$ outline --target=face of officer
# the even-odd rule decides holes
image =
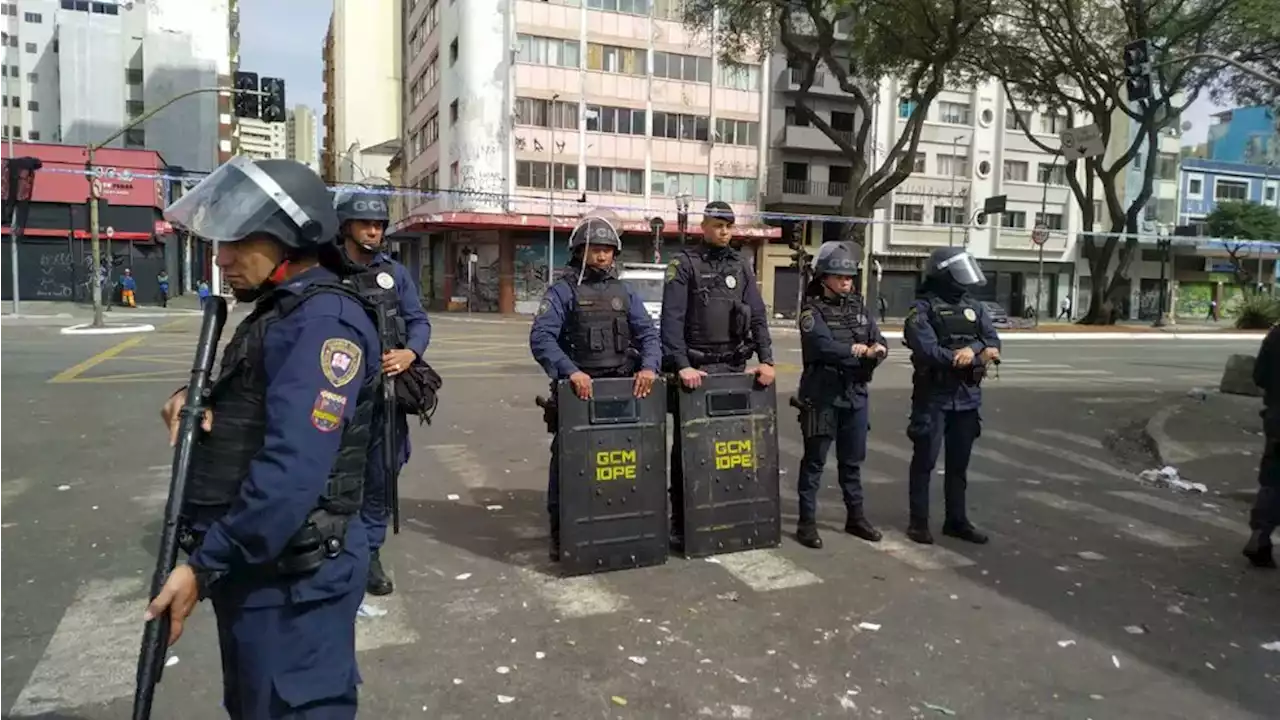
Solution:
[[[272,237],[264,234],[254,234],[238,242],[225,242],[218,245],[216,263],[222,271],[223,277],[236,293],[238,297],[243,293],[252,292],[264,284],[284,259],[284,247]]]
[[[609,246],[601,245],[588,245],[584,252],[583,258],[585,266],[602,271],[607,271],[613,267],[615,256],[615,249]]]
[[[825,288],[831,293],[835,295],[847,295],[852,291],[854,278],[850,276],[834,275],[824,275],[822,281]]]
[[[714,247],[721,248],[728,246],[732,237],[731,226],[727,221],[721,218],[710,217],[704,218],[701,224],[705,243]]]
[[[382,240],[384,231],[382,223],[377,221],[355,219],[347,221],[347,230],[348,236],[360,245],[374,247],[379,246]]]

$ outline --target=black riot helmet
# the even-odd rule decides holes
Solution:
[[[814,261],[813,271],[816,278],[825,275],[833,275],[853,277],[860,273],[861,249],[856,243],[846,242],[825,242],[819,249]]]
[[[327,189],[319,176],[300,162],[280,159],[254,160],[239,155],[223,164],[164,211],[165,220],[207,240],[227,243],[241,241],[256,233],[269,235],[292,251],[310,252],[332,245],[338,230],[337,216],[330,203]]]
[[[985,285],[986,278],[976,259],[963,248],[950,247],[936,249],[929,256],[924,269],[925,279],[961,287],[968,287]]]
[[[614,223],[601,213],[593,212],[582,219],[572,232],[569,241],[569,246],[572,252],[587,245],[601,245],[610,247],[619,253],[622,248],[622,242]]]

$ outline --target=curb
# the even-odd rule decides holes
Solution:
[[[66,327],[60,329],[60,334],[65,335],[114,335],[151,332],[155,331],[155,327],[150,324],[119,325],[96,328],[92,327],[90,322]]]
[[[1161,466],[1175,466],[1198,458],[1191,450],[1175,440],[1166,432],[1165,427],[1169,419],[1185,407],[1186,401],[1180,401],[1161,408],[1148,420],[1143,429],[1144,438],[1151,448]]]

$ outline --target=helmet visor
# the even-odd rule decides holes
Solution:
[[[979,286],[987,284],[985,275],[975,259],[968,252],[958,254],[939,263],[938,269],[940,272],[945,271],[958,284],[962,286]]]
[[[223,242],[236,242],[260,230],[273,214],[282,213],[300,230],[312,220],[289,194],[285,192],[275,180],[246,157],[235,157],[217,169],[166,209],[163,214],[166,220],[208,240]]]

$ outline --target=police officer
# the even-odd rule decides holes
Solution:
[[[815,259],[813,279],[806,291],[806,302],[798,318],[804,367],[797,397],[802,407],[800,417],[805,446],[798,477],[799,511],[797,541],[816,550],[824,545],[816,527],[816,504],[824,465],[833,441],[836,446],[840,484],[847,513],[845,531],[867,541],[876,543],[883,537],[864,516],[860,464],[865,460],[869,422],[868,385],[875,367],[887,356],[888,350],[880,330],[854,286],[862,250],[853,243],[829,242],[823,244]]]
[[[359,187],[351,187],[336,193],[335,204],[343,246],[347,256],[363,270],[350,278],[362,295],[376,305],[381,305],[393,324],[396,337],[391,346],[382,350],[382,370],[388,378],[400,376],[422,359],[430,341],[431,327],[428,317],[422,307],[416,283],[407,268],[384,252],[384,235],[389,219],[386,194]],[[381,596],[393,593],[394,586],[384,569],[380,559],[380,550],[386,538],[389,509],[385,464],[382,460],[383,433],[376,433],[373,462],[369,463],[362,515],[369,534],[371,557],[367,588],[369,594]],[[395,421],[397,460],[402,468],[409,458],[408,424],[404,408],[399,407]],[[403,375],[401,382],[413,381],[410,375]]]
[[[973,543],[984,544],[989,538],[970,523],[966,508],[967,471],[973,442],[980,436],[981,381],[989,365],[1000,362],[1000,339],[985,308],[968,294],[969,288],[985,284],[985,277],[976,260],[963,248],[939,248],[927,260],[919,296],[911,308],[904,327],[904,343],[912,350],[913,378],[912,406],[907,434],[914,447],[909,473],[910,519],[907,536],[921,545],[934,543],[929,527],[929,481],[945,439],[945,519],[942,533]]]
[[[359,514],[376,399],[380,346],[369,308],[332,271],[345,265],[335,241],[338,225],[324,182],[297,161],[236,158],[216,170],[164,212],[167,221],[221,244],[215,259],[238,299],[256,304],[226,347],[201,438],[194,447],[179,536],[189,560],[175,568],[145,614],[149,619],[167,611],[172,622],[171,643],[177,640],[198,598],[210,598],[216,615],[223,668],[224,704],[231,718],[355,718],[357,709],[355,623],[368,569],[368,539]],[[161,412],[175,440],[184,390],[177,392]]]
[[[547,507],[550,518],[551,560],[559,561],[559,464],[560,442],[555,411],[556,381],[568,379],[579,399],[592,398],[592,378],[635,377],[634,396],[641,399],[648,396],[657,377],[660,359],[658,334],[640,299],[615,273],[614,264],[622,242],[612,224],[604,217],[588,216],[575,228],[570,239],[572,258],[557,280],[547,289],[530,330],[531,354],[552,380],[552,392],[546,414],[549,432],[554,433],[551,446]]]
[[[1250,515],[1251,534],[1243,553],[1256,568],[1276,568],[1276,563],[1273,554],[1272,535],[1276,527],[1280,525],[1280,326],[1273,326],[1262,343],[1255,361],[1253,376],[1255,384],[1264,391],[1264,409],[1262,413],[1266,445],[1259,469],[1259,490]]]
[[[749,371],[765,387],[775,380],[774,362],[767,313],[752,270],[739,253],[730,246],[735,217],[732,208],[724,201],[712,201],[705,207],[701,224],[702,242],[698,246],[684,249],[670,261],[666,270],[661,315],[661,339],[664,369],[678,374],[679,384],[686,388],[697,389],[706,375],[743,372],[750,357],[757,354],[759,365]],[[680,462],[681,448],[680,433],[676,431],[671,456],[670,498],[672,506],[672,545],[678,552],[683,549],[683,501],[684,479]],[[673,401],[670,406],[674,410],[679,404]]]

